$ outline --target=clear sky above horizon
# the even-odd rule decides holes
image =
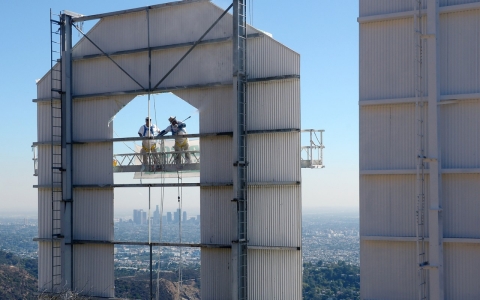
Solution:
[[[302,129],[324,129],[324,169],[314,170],[302,169],[302,201],[304,213],[328,208],[358,208],[359,195],[358,114],[358,1],[314,1],[310,0],[286,1],[259,1],[249,0],[247,20],[254,27],[272,34],[274,39],[301,54],[301,99]],[[49,11],[67,10],[89,15],[157,4],[171,1],[121,0],[86,1],[56,0],[48,1],[44,0],[32,1],[3,1],[0,12],[1,29],[0,66],[2,71],[0,75],[1,102],[0,119],[3,129],[0,134],[4,145],[0,158],[0,216],[26,215],[35,217],[37,213],[37,190],[32,187],[38,182],[33,175],[33,166],[31,144],[37,140],[36,104],[31,101],[37,97],[35,80],[40,78],[50,69],[50,32]],[[146,99],[137,97],[113,120],[116,136],[135,136],[147,113]],[[178,106],[171,111],[159,109],[160,102],[175,96],[161,94],[154,97],[158,128],[167,127],[167,115],[192,116],[187,124],[190,134],[198,131],[198,117],[194,108],[177,99]],[[128,213],[134,208],[145,209],[145,198],[148,191],[116,192],[115,197],[115,213]],[[194,192],[185,192],[190,194],[183,207],[193,215],[198,213],[195,209],[199,202]],[[220,8],[226,8],[231,2],[224,0],[212,0]],[[166,204],[166,211],[174,211],[176,203]],[[142,204],[136,203],[135,194],[142,198]],[[87,31],[94,23],[86,22],[84,27]]]

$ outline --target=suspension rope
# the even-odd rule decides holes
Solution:
[[[161,172],[161,176],[160,181],[162,184],[160,198],[160,216],[159,237],[159,241],[161,244],[163,237],[163,218],[164,206],[165,192],[165,188],[163,185],[165,182],[165,176],[164,172]],[[159,246],[158,255],[157,273],[156,292],[156,300],[159,300],[159,289],[160,282],[161,260],[161,252],[162,248],[163,247]],[[164,154],[164,142],[162,139],[160,146],[160,152]],[[162,168],[164,163],[164,159],[160,159],[160,164],[162,164]]]
[[[182,213],[183,187],[182,189],[181,183],[183,183],[182,173],[178,171],[177,172],[178,178],[177,180],[178,184],[177,191],[178,195],[179,217],[178,216],[179,222],[179,242],[181,245],[182,241]],[[179,247],[179,255],[178,276],[177,297],[177,299],[181,299],[180,294],[182,286],[182,276],[183,278],[182,269],[182,247]]]

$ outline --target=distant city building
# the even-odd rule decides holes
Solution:
[[[174,215],[173,222],[178,222],[179,220],[179,214],[178,209],[175,213],[174,211]]]
[[[173,222],[172,217],[172,213],[171,212],[167,212],[167,222]]]
[[[187,222],[188,218],[187,217],[187,212],[185,211],[183,211],[183,222]]]
[[[160,214],[159,207],[160,206],[156,205],[156,210],[154,211],[153,218],[153,224],[159,224],[160,222]]]
[[[142,210],[137,210],[136,208],[133,212],[133,223],[135,224],[139,224],[140,226],[141,222],[142,214]]]

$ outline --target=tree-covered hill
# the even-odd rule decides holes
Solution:
[[[330,264],[324,264],[321,260],[316,263],[304,263],[303,278],[303,300],[324,300],[331,299],[335,300],[340,299],[360,299],[360,275],[359,277],[360,270],[358,266],[348,264],[342,261]]]

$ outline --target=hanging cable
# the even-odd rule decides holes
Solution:
[[[181,245],[182,241],[182,225],[181,227],[182,219],[182,211],[183,189],[180,184],[184,182],[181,176],[181,172],[177,171],[178,178],[177,181],[178,185],[177,189],[178,197],[178,201],[179,211],[178,209],[179,218],[178,216],[179,222],[179,242]],[[182,269],[182,247],[179,247],[180,251],[179,256],[178,275],[178,279],[177,294],[178,295],[177,299],[180,299],[180,295],[182,283],[182,276],[183,278]]]
[[[161,172],[161,176],[160,181],[162,184],[160,198],[160,221],[159,236],[159,240],[160,244],[162,242],[163,234],[162,232],[163,228],[163,216],[164,206],[165,192],[165,188],[163,185],[165,182],[165,176],[164,172]],[[159,247],[158,256],[157,272],[156,293],[156,300],[159,300],[159,289],[160,281],[161,259],[161,253],[162,247]],[[160,146],[160,152],[161,154],[159,163],[163,169],[165,160],[164,157],[164,142],[162,139]]]

